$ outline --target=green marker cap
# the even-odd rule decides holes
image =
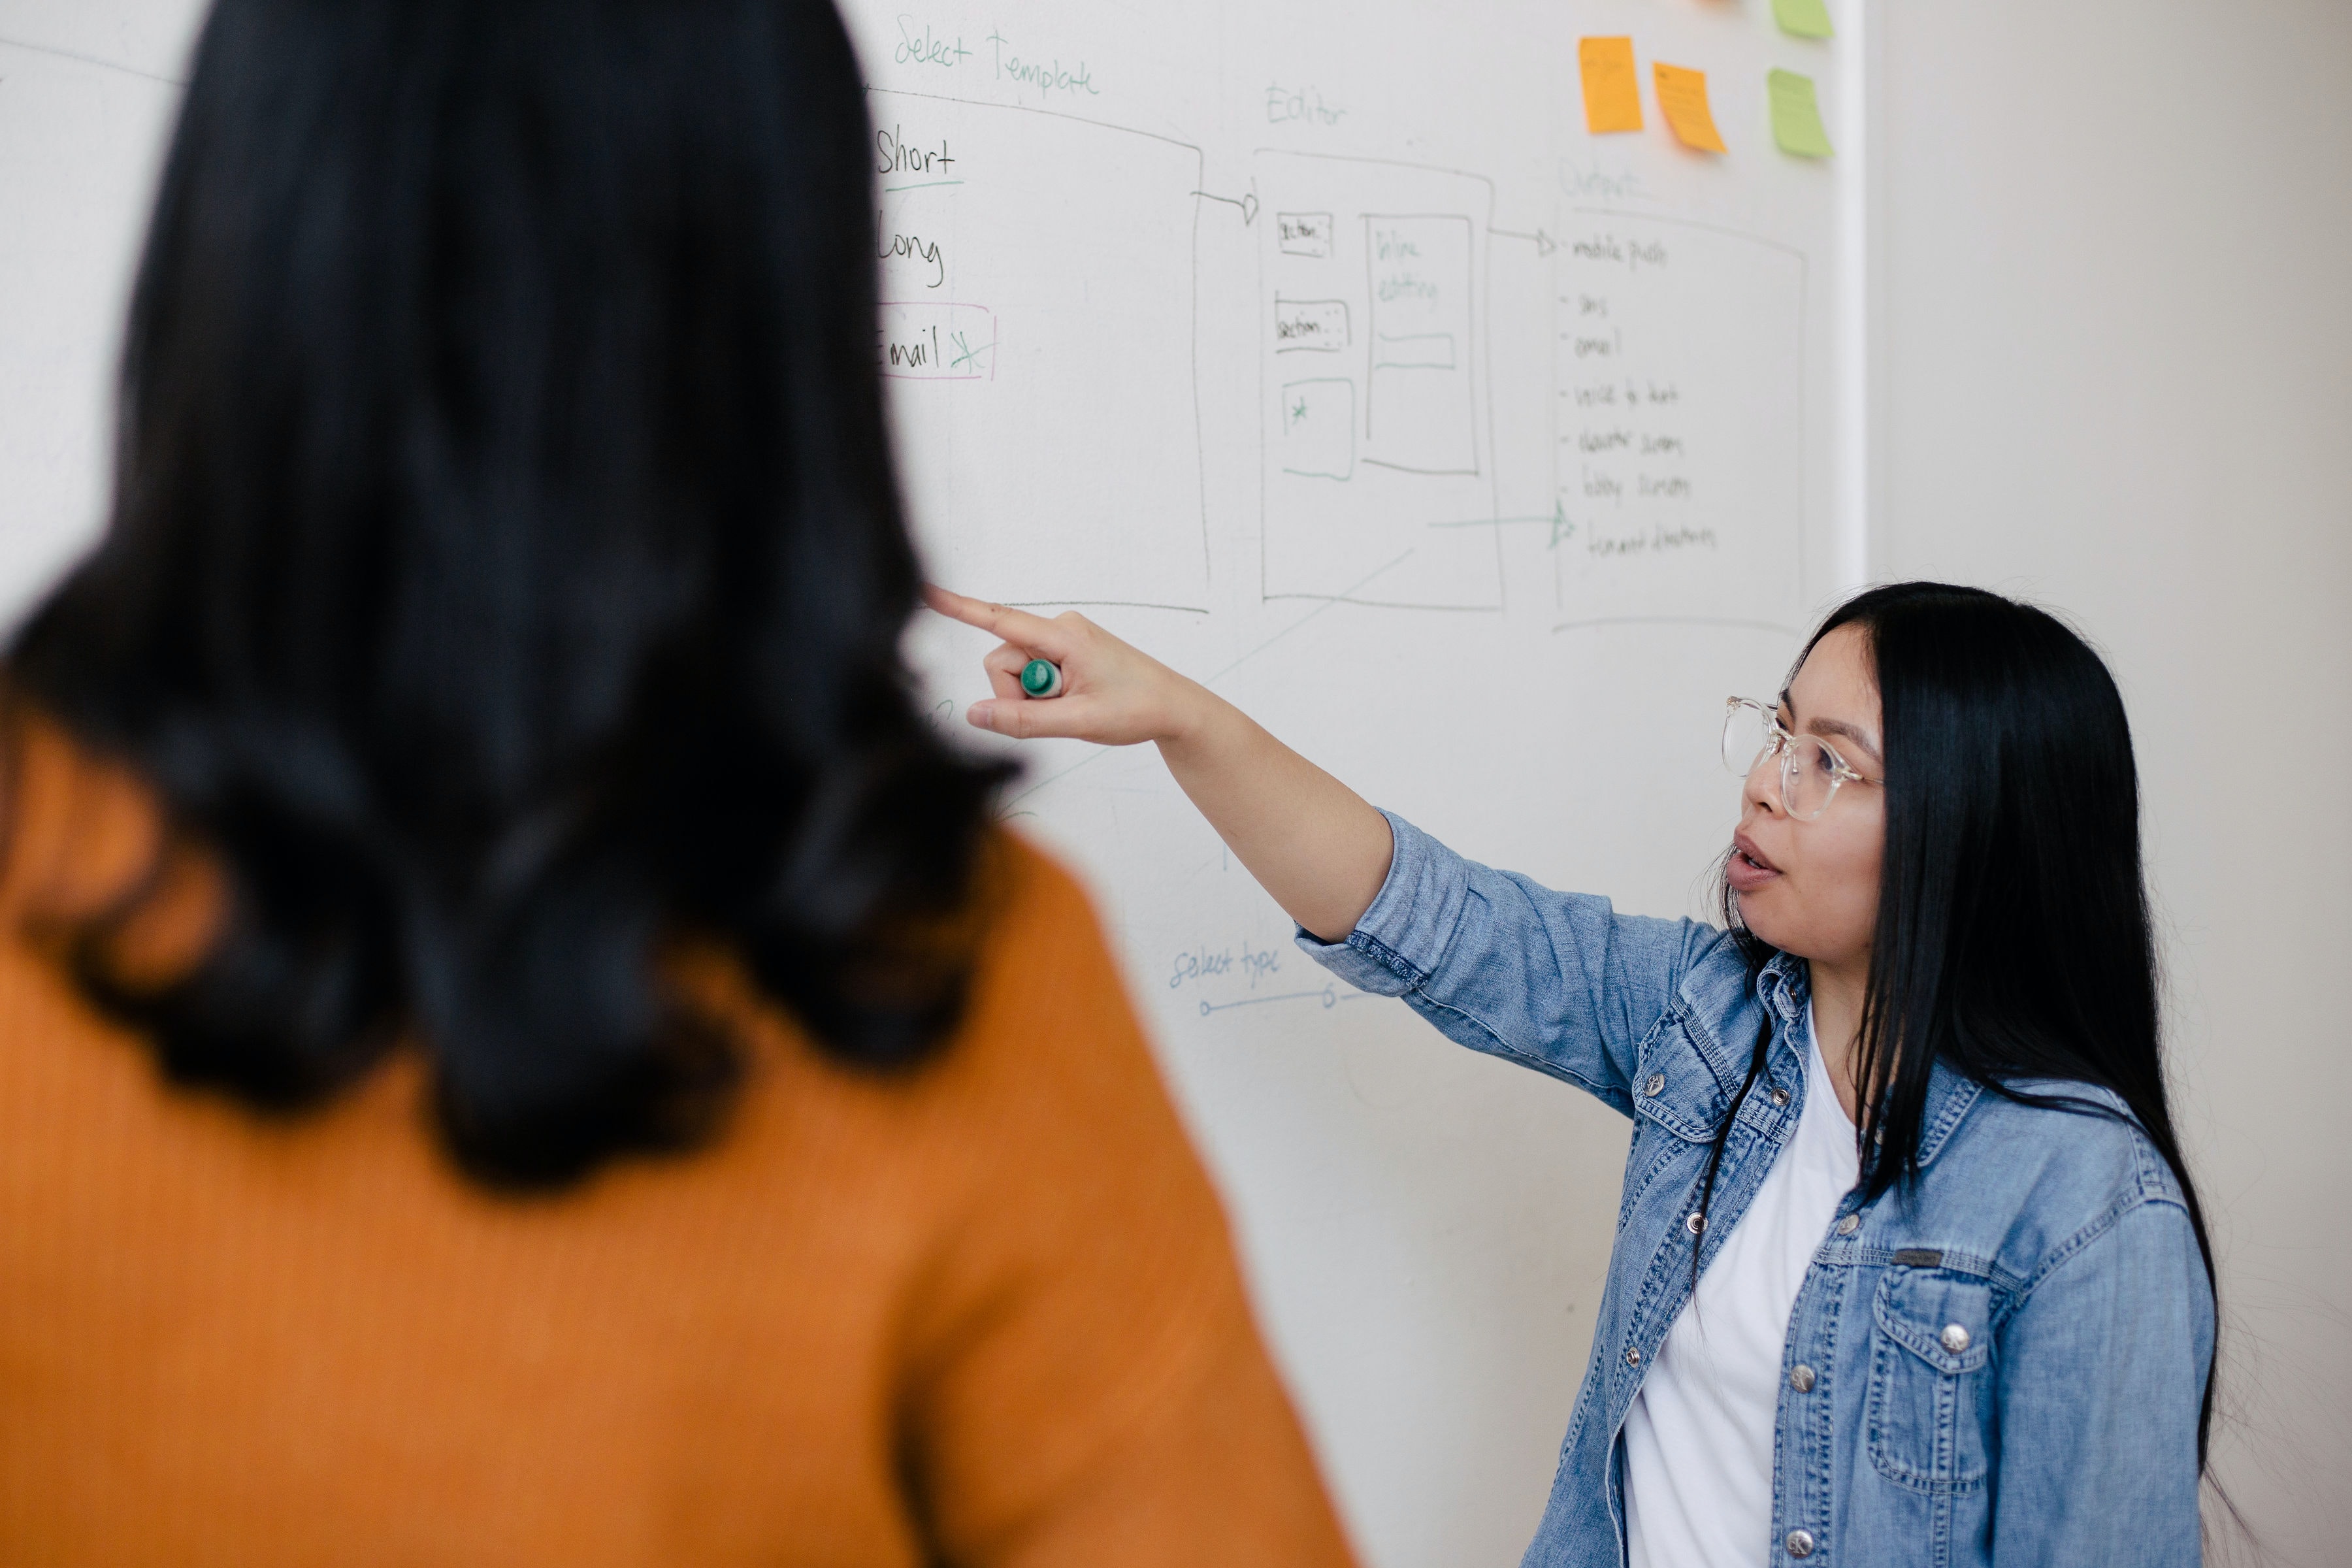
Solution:
[[[1055,663],[1043,659],[1033,659],[1026,664],[1021,673],[1021,682],[1024,694],[1033,699],[1047,699],[1058,696],[1062,689],[1062,672]]]

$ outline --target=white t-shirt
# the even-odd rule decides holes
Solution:
[[[1740,1568],[1769,1563],[1775,1419],[1789,1321],[1811,1258],[1822,1242],[1838,1204],[1858,1178],[1855,1128],[1841,1106],[1820,1051],[1808,1006],[1808,1080],[1800,1124],[1674,1323],[1623,1425],[1629,1568]]]

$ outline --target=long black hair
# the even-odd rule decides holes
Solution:
[[[881,1066],[923,1058],[960,1016],[996,772],[958,759],[917,710],[898,647],[920,582],[896,489],[874,348],[876,270],[861,72],[826,0],[220,0],[204,29],[133,295],[122,370],[116,501],[103,542],[37,610],[7,654],[9,695],[148,783],[175,838],[211,854],[228,893],[215,941],[196,970],[161,988],[131,985],[107,959],[121,909],[74,933],[75,968],[93,998],[147,1030],[169,1074],[270,1108],[317,1104],[407,1037],[429,1051],[445,1141],[471,1173],[498,1183],[558,1184],[626,1149],[690,1145],[711,1128],[738,1075],[733,1047],[663,982],[673,942],[716,938],[840,1060]]]
[[[1858,1046],[1860,1181],[1865,1202],[1916,1176],[1931,1069],[1937,1060],[1992,1092],[2028,1104],[2105,1115],[2112,1108],[2084,1097],[2017,1087],[2035,1080],[2095,1086],[2116,1094],[2176,1176],[2210,1283],[2216,1279],[2204,1212],[2171,1116],[2160,1049],[2159,975],[2141,858],[2137,780],[2127,717],[2109,670],[2084,640],[2047,612],[1979,588],[1910,582],[1863,591],[1823,619],[1790,675],[1830,632],[1853,625],[1867,636],[1880,704],[1885,757],[1885,835],[1870,970]],[[1769,1021],[1756,1040],[1747,1078],[1717,1134],[1701,1190],[1703,1216],[1734,1118],[1767,1061]],[[1727,884],[1721,894],[1726,921],[1758,973],[1776,951],[1745,928]],[[2199,1447],[2203,1459],[2213,1406],[2209,1377],[2200,1411]]]

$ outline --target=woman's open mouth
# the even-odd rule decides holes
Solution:
[[[1749,893],[1777,879],[1782,872],[1759,852],[1752,841],[1742,833],[1735,835],[1733,848],[1727,865],[1727,879],[1735,892],[1742,894]]]

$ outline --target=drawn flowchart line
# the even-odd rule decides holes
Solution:
[[[0,45],[32,53],[121,74],[161,85],[184,90],[189,84],[183,79],[161,75],[111,59],[51,45],[36,43],[0,35]]]
[[[1330,983],[1318,989],[1249,997],[1228,1002],[1213,1004],[1204,999],[1198,1004],[1198,1015],[1204,1017],[1220,1012],[1244,1007],[1302,1000],[1318,1000],[1326,1011],[1349,1002],[1383,999],[1370,994],[1351,991],[1342,994],[1335,983]]]

